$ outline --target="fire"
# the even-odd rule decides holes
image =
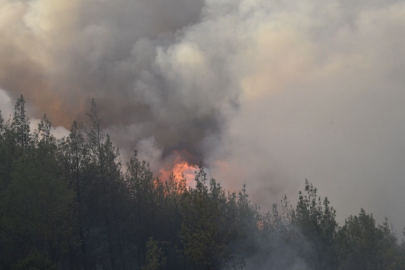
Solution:
[[[175,151],[174,153],[175,157],[172,163],[159,170],[160,175],[159,178],[164,181],[168,180],[171,175],[173,175],[175,180],[179,180],[185,178],[186,180],[187,185],[192,185],[194,181],[195,177],[195,172],[198,171],[199,167],[190,163],[185,160],[181,152],[179,152]]]
[[[180,179],[184,176],[186,178],[187,182],[188,183],[193,180],[194,180],[195,176],[195,172],[198,168],[197,166],[188,164],[186,161],[179,163],[175,164],[174,168],[173,169],[173,173],[176,179]]]

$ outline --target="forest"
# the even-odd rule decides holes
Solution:
[[[297,204],[293,206],[286,197],[280,199],[280,204],[261,207],[272,211],[266,212],[251,202],[244,185],[238,193],[225,191],[215,179],[209,179],[203,167],[196,172],[194,187],[188,186],[185,179],[176,179],[173,175],[166,182],[153,175],[147,162],[138,159],[136,151],[124,167],[118,149],[102,129],[102,119],[98,116],[96,104],[92,101],[88,114],[89,125],[73,122],[68,136],[57,140],[51,133],[51,123],[45,115],[35,130],[31,130],[23,96],[16,101],[14,114],[8,119],[0,118],[0,270],[46,270],[61,269],[74,270],[113,269],[126,270],[130,269],[149,270],[172,269],[271,269],[392,270],[405,269],[405,244],[392,228],[388,220],[378,225],[372,214],[360,208],[357,215],[347,217],[342,225],[336,221],[336,211],[327,197],[322,198],[311,183],[305,180],[305,190],[298,194]]]

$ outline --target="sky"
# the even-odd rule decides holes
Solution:
[[[97,101],[104,128],[120,148],[125,160],[136,148],[141,158],[147,159],[155,171],[171,157],[174,150],[189,152],[193,162],[202,162],[210,172],[225,188],[236,191],[246,184],[251,200],[266,209],[286,195],[294,202],[306,178],[318,188],[321,195],[328,197],[337,210],[340,225],[349,214],[357,214],[361,208],[373,213],[380,223],[386,215],[400,234],[404,226],[405,186],[405,75],[405,1],[293,0],[165,0],[81,0],[63,1],[41,0],[0,0],[0,108],[5,119],[12,111],[13,103],[21,93],[26,98],[33,126],[45,112],[52,122],[59,137],[67,134],[73,119],[84,121],[92,97]]]

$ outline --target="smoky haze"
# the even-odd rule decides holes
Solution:
[[[405,224],[403,214],[405,182],[405,107],[403,103],[405,99],[405,48],[403,44],[405,33],[405,1],[293,0],[289,1],[247,0],[135,0],[104,1],[88,0],[62,1],[41,0],[31,1],[12,1],[0,0],[0,85],[13,99],[22,93],[33,106],[32,116],[38,118],[46,111],[55,126],[69,128],[73,119],[82,120],[92,98],[96,99],[104,126],[127,157],[135,147],[157,169],[172,150],[188,150],[197,161],[203,161],[213,175],[231,190],[238,190],[245,182],[252,199],[260,205],[268,205],[279,200],[283,194],[294,198],[306,177],[319,188],[322,195],[327,195],[342,217],[357,213],[361,207],[375,214],[380,222],[386,213],[399,231]]]

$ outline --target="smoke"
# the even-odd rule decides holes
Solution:
[[[186,109],[182,101],[178,101],[179,93],[167,83],[163,76],[161,69],[156,63],[157,46],[165,46],[174,42],[176,31],[197,20],[202,5],[202,1],[134,1],[124,0],[112,2],[87,0],[66,2],[45,0],[34,1],[0,1],[1,14],[0,29],[2,44],[0,50],[0,83],[14,98],[21,93],[39,108],[34,117],[39,118],[44,111],[52,116],[53,124],[69,128],[73,119],[83,120],[91,98],[95,98],[98,103],[105,128],[120,136],[131,137],[129,146],[125,141],[120,145],[133,147],[137,140],[154,135],[161,145],[173,148],[177,145],[180,134],[184,133],[185,144],[191,144],[203,135],[205,128],[190,120],[196,114],[183,111],[194,109],[191,104]],[[198,114],[199,121],[215,130],[215,120],[211,113]]]
[[[228,189],[238,190],[245,182],[253,200],[261,205],[270,205],[284,194],[294,197],[306,177],[318,187],[321,193],[329,197],[341,218],[358,212],[361,206],[374,213],[380,221],[385,214],[400,229],[405,223],[401,210],[405,200],[401,192],[405,187],[404,147],[405,123],[404,91],[405,51],[402,38],[405,34],[405,5],[403,1],[293,0],[289,1],[245,0],[119,0],[115,1],[91,0],[58,1],[44,0],[26,1],[0,0],[0,85],[14,100],[21,92],[33,106],[32,117],[39,118],[44,113],[49,114],[55,126],[69,128],[73,119],[83,120],[91,98],[96,98],[104,127],[121,148],[125,159],[137,146],[140,156],[151,158],[152,166],[158,168],[173,150],[187,150],[196,162],[202,161]]]
[[[10,118],[13,113],[12,101],[10,97],[1,89],[0,90],[0,104],[1,114],[4,120],[6,121]]]
[[[311,267],[305,262],[311,258],[316,258],[317,254],[313,246],[307,241],[304,238],[295,228],[291,230],[296,230],[295,235],[294,244],[286,243],[286,240],[281,238],[277,233],[270,233],[270,239],[258,239],[257,236],[254,240],[256,253],[245,256],[244,260],[246,265],[243,269],[250,270],[284,269],[287,270],[311,270],[316,267]]]

